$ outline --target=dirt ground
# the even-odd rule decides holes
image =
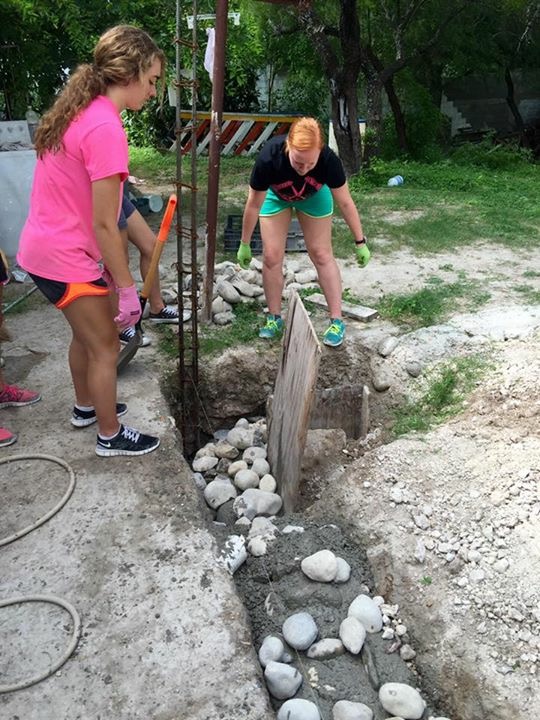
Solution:
[[[459,328],[461,334],[451,345],[440,344],[441,334],[434,331],[405,337],[403,329],[377,320],[368,327],[352,321],[348,323],[348,349],[360,346],[372,354],[372,371],[383,363],[396,382],[385,392],[372,391],[372,404],[387,403],[399,382],[399,392],[415,396],[423,378],[403,380],[395,368],[410,358],[411,346],[425,369],[471,348],[461,347],[459,337],[475,338],[491,356],[493,367],[476,388],[462,413],[432,431],[383,444],[376,426],[366,442],[349,443],[344,454],[338,450],[305,479],[313,486],[312,503],[305,508],[307,518],[331,516],[367,551],[377,591],[389,602],[398,602],[417,654],[416,665],[431,693],[440,693],[453,720],[537,720],[540,701],[540,306],[524,305],[525,295],[515,288],[526,285],[540,292],[540,262],[537,251],[511,250],[488,242],[456,252],[418,257],[408,250],[377,255],[377,243],[382,248],[385,240],[372,233],[375,251],[368,267],[360,271],[352,261],[340,261],[344,285],[370,306],[385,293],[408,293],[421,288],[435,275],[450,283],[464,278],[478,283],[491,297],[478,313],[457,305],[444,327]],[[377,356],[378,341],[390,335],[399,337],[407,351],[402,357],[398,349],[386,360]],[[168,245],[162,261],[163,286],[174,288],[174,243]],[[35,324],[31,347],[39,348],[47,344],[48,326]],[[295,255],[294,259],[309,265],[308,257]]]

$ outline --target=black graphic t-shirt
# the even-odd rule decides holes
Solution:
[[[304,176],[299,175],[292,167],[285,149],[286,136],[275,136],[264,146],[257,159],[251,175],[250,186],[257,191],[263,191],[271,188],[278,197],[287,202],[303,200],[317,192],[325,184],[332,189],[341,187],[345,184],[346,178],[342,163],[335,153],[329,147],[324,146],[320,153],[316,166]]]

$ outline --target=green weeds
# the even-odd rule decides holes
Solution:
[[[413,431],[420,432],[426,432],[433,426],[458,413],[463,407],[466,395],[470,392],[489,367],[487,360],[478,354],[456,359],[437,368],[426,380],[426,389],[419,399],[415,401],[408,402],[395,411],[394,424],[392,430],[396,437]]]

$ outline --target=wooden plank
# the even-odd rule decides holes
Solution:
[[[378,310],[364,306],[346,303],[342,303],[342,309],[343,315],[365,322],[370,322],[378,317]],[[323,294],[313,294],[306,298],[306,300],[326,309],[329,309]]]
[[[343,429],[349,438],[357,439],[361,437],[362,421],[363,384],[350,384],[323,389],[316,392],[314,404],[311,416],[310,429],[339,428]]]
[[[308,315],[297,293],[293,290],[289,303],[287,322],[280,363],[276,380],[268,436],[268,458],[286,512],[292,512],[295,507],[300,479],[301,466],[314,397],[321,351],[320,345]]]
[[[242,122],[239,127],[237,131],[227,145],[223,148],[222,153],[224,155],[229,155],[234,149],[239,142],[240,144],[246,135],[247,135],[253,124],[253,122]]]
[[[261,134],[255,141],[252,146],[247,153],[248,156],[252,155],[258,152],[259,149],[273,133],[278,123],[273,123],[269,123]]]

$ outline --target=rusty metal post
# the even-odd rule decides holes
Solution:
[[[213,70],[212,98],[209,155],[207,209],[206,257],[203,289],[202,320],[208,323],[211,319],[212,310],[214,269],[215,265],[217,223],[222,122],[225,64],[225,55],[228,15],[228,0],[217,0],[215,38],[215,48]]]

